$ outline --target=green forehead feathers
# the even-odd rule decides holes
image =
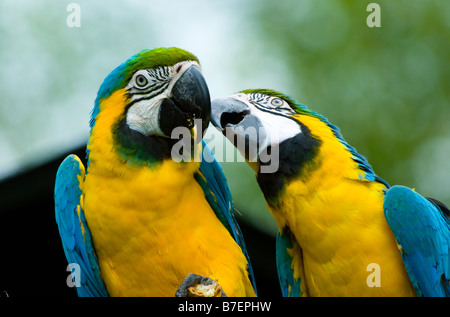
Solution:
[[[149,50],[144,50],[134,55],[111,72],[104,80],[98,92],[94,107],[91,116],[90,124],[91,128],[95,125],[95,119],[100,110],[99,103],[102,98],[108,97],[117,90],[124,88],[131,79],[133,74],[140,69],[149,69],[164,66],[172,66],[183,61],[194,61],[200,63],[196,56],[184,50],[175,47],[165,48],[166,47]]]
[[[257,93],[261,94],[282,99],[288,103],[289,105],[296,113],[301,114],[316,116],[317,114],[313,111],[310,110],[305,106],[299,103],[292,98],[286,95],[274,90],[268,89],[248,89],[246,90],[240,91],[240,93],[248,94]]]
[[[106,77],[99,90],[97,98],[99,100],[110,95],[118,89],[124,88],[135,72],[141,69],[149,69],[164,66],[172,66],[183,61],[194,61],[199,62],[196,56],[182,49],[172,47],[170,48],[159,48],[151,50],[144,50],[134,55],[115,69]]]

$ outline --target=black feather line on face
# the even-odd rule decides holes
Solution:
[[[116,146],[115,147],[119,155],[125,160],[134,165],[148,165],[156,162],[160,162],[167,159],[171,159],[171,149],[178,140],[176,140],[158,136],[145,136],[139,132],[131,129],[126,122],[126,117],[113,126],[113,133]]]
[[[273,173],[264,173],[258,172],[257,176],[257,180],[267,202],[274,207],[278,204],[279,199],[285,187],[291,180],[298,179],[306,179],[311,171],[317,168],[320,163],[314,160],[318,152],[318,150],[322,142],[311,135],[310,130],[304,125],[296,120],[301,127],[301,133],[280,143],[279,148],[279,167],[277,171]],[[270,166],[271,162],[263,163],[261,161],[261,165],[266,164]]]
[[[153,90],[147,92],[149,93],[145,94],[145,92],[133,91],[128,91],[127,96],[127,98],[129,101],[126,107],[127,110],[130,107],[134,104],[143,100],[148,100],[153,98],[157,96],[166,90],[168,86],[168,83],[163,83],[159,85],[154,87]],[[137,98],[133,99],[133,95],[134,97],[136,95],[142,95],[142,97]]]
[[[296,113],[291,109],[283,108],[278,108],[271,106],[267,106],[267,107],[257,101],[250,100],[249,102],[255,106],[255,107],[261,111],[263,111],[269,113],[273,115],[277,115],[282,116],[286,118],[294,120],[294,121],[298,122],[295,118],[291,117]]]

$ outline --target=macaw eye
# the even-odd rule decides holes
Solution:
[[[273,106],[278,107],[282,106],[283,105],[283,101],[279,98],[276,98],[272,100],[271,103]]]
[[[135,80],[136,84],[139,88],[143,88],[144,87],[148,84],[148,80],[144,75],[140,74],[136,76]]]

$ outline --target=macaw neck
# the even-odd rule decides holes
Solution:
[[[88,174],[93,172],[111,176],[123,177],[131,176],[143,168],[156,171],[161,169],[162,165],[170,164],[174,170],[183,169],[192,170],[192,174],[198,171],[199,167],[199,160],[195,160],[194,156],[196,152],[201,153],[201,144],[197,145],[197,151],[191,150],[191,157],[181,163],[173,160],[171,151],[173,147],[179,140],[160,137],[145,136],[140,133],[129,128],[125,120],[121,120],[116,126],[111,129],[103,129],[98,123],[101,120],[97,120],[98,122],[92,129],[87,148],[87,153],[88,165],[87,170]]]
[[[138,165],[147,165],[157,163],[171,158],[171,150],[178,141],[178,140],[160,136],[146,136],[130,128],[127,123],[125,118],[124,118],[114,126],[112,131],[114,140],[114,148],[117,152],[119,156],[133,164]]]
[[[87,148],[87,159],[88,161],[87,172],[90,173],[94,171],[108,174],[112,176],[116,174],[124,174],[124,171],[132,171],[144,165],[156,165],[155,160],[150,160],[150,156],[147,160],[143,159],[144,151],[140,152],[137,148],[135,152],[139,152],[136,157],[133,157],[133,152],[131,149],[127,151],[128,147],[118,147],[114,133],[107,131],[96,126],[92,129]],[[127,141],[127,146],[137,142],[138,137],[134,135],[130,134]]]
[[[333,130],[329,128],[328,124],[310,117],[300,118],[304,124],[314,133],[314,137],[320,141],[312,160],[307,161],[302,167],[303,171],[296,174],[297,176],[284,183],[283,190],[279,192],[279,196],[268,202],[268,206],[277,222],[279,229],[282,230],[287,227],[294,233],[301,246],[315,246],[327,236],[328,229],[334,226],[338,227],[343,223],[349,224],[355,229],[360,228],[374,219],[378,222],[383,216],[382,202],[384,197],[384,191],[387,187],[382,182],[369,180],[363,177],[365,172],[354,159],[354,154],[336,136]]]
[[[340,134],[339,129],[331,124],[324,118],[307,115],[296,115],[295,118],[301,127],[301,132],[293,137],[284,141],[278,145],[278,152],[279,168],[273,173],[262,173],[260,163],[252,167],[257,173],[257,180],[266,199],[267,203],[273,207],[277,205],[287,186],[293,181],[301,181],[307,183],[318,175],[325,178],[345,178],[359,180],[377,180],[388,185],[375,174],[368,162],[349,145],[345,141]]]
[[[272,159],[278,159],[278,169],[272,173],[264,173],[261,168],[261,162],[258,169],[257,178],[258,183],[264,195],[267,202],[271,205],[277,204],[280,195],[291,180],[298,179],[307,178],[309,173],[317,164],[317,155],[321,142],[320,140],[312,136],[308,128],[302,125],[302,132],[288,139],[277,145],[277,149],[273,146],[268,149],[272,154],[278,152],[278,156]]]
[[[127,99],[125,90],[118,90],[108,97],[100,100],[97,105],[95,116],[92,120],[91,131],[87,149],[88,168],[86,172],[90,173],[94,167],[99,172],[111,175],[117,174],[123,176],[141,167],[156,168],[166,161],[173,161],[172,154],[172,150],[177,142],[181,142],[180,140],[159,136],[147,136],[130,128],[126,121],[126,107]],[[186,141],[191,142],[190,153],[191,157],[186,159],[187,163],[176,163],[182,167],[191,163],[188,161],[195,161],[195,148],[193,138]],[[189,148],[185,146],[183,149],[188,153]],[[195,145],[201,148],[201,144]],[[185,139],[182,143],[186,143]]]

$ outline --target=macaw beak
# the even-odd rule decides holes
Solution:
[[[245,158],[250,161],[255,161],[261,150],[267,146],[268,136],[263,124],[259,118],[254,114],[252,114],[248,105],[241,101],[231,97],[215,99],[211,105],[212,112],[211,119],[212,124],[227,137]]]
[[[158,120],[160,129],[166,136],[170,137],[173,129],[177,127],[185,127],[190,129],[194,127],[194,119],[201,119],[202,125],[202,133],[205,132],[209,124],[211,116],[211,104],[209,92],[206,82],[199,69],[195,66],[190,66],[181,76],[174,85],[172,89],[170,98],[167,98],[161,103]]]

